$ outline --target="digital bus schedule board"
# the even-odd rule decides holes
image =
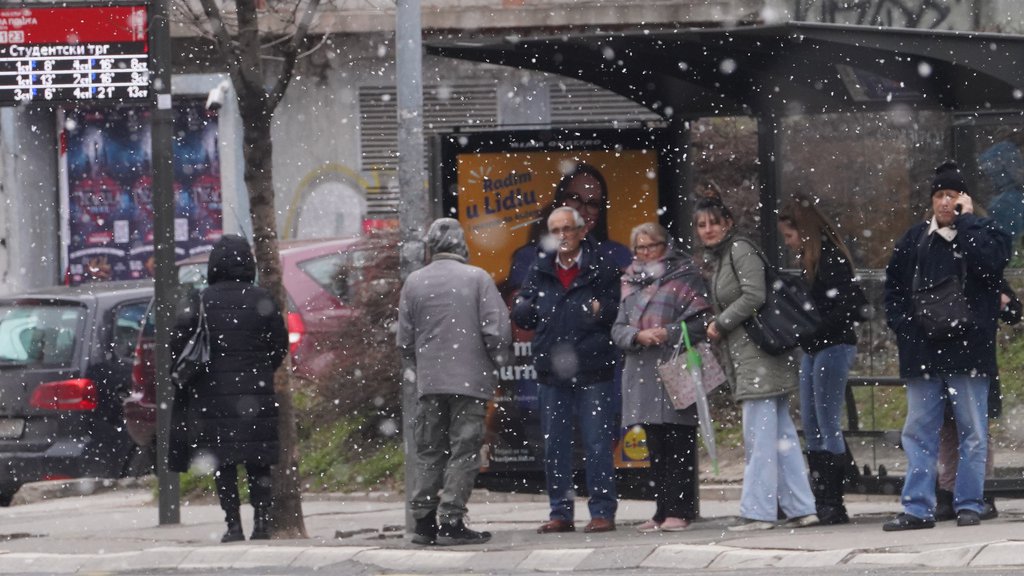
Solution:
[[[34,5],[30,7],[0,8],[0,106],[33,102],[77,102],[86,101],[149,102],[149,65],[146,6],[62,6]]]

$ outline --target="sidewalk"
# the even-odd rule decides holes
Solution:
[[[224,529],[221,512],[214,503],[184,505],[181,525],[158,527],[156,506],[150,489],[130,486],[89,496],[52,497],[43,487],[37,501],[0,510],[0,573],[82,573],[201,568],[294,567],[319,568],[346,561],[364,564],[369,568],[421,573],[460,571],[557,572],[635,568],[708,568],[821,567],[845,565],[892,565],[958,567],[1024,566],[1024,542],[1018,542],[1024,500],[999,500],[1001,516],[979,527],[959,528],[947,521],[934,529],[897,533],[883,533],[880,522],[899,509],[896,497],[853,495],[848,504],[853,521],[850,525],[736,534],[725,531],[738,512],[737,486],[703,486],[702,518],[688,532],[639,534],[633,528],[651,515],[653,503],[627,500],[620,503],[617,532],[602,534],[537,535],[534,528],[547,518],[547,504],[542,496],[476,492],[470,504],[472,527],[495,533],[487,545],[449,548],[412,546],[402,535],[404,504],[396,498],[362,495],[309,495],[303,505],[309,539],[221,545],[218,540]],[[250,508],[245,508],[245,528],[251,531]]]

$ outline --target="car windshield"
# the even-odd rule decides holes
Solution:
[[[56,305],[46,304],[10,304],[0,306],[0,367],[15,365],[34,365],[52,367],[65,367],[71,364],[80,326],[84,318],[85,308],[80,306],[63,304]]]

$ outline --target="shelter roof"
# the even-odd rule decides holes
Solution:
[[[627,97],[668,118],[681,111],[684,117],[735,115],[783,115],[883,110],[900,104],[914,108],[965,111],[1024,109],[1024,36],[998,34],[790,22],[777,25],[716,29],[687,29],[675,31],[645,31],[536,37],[509,37],[501,40],[429,42],[425,46],[428,54],[547,72],[580,79]]]

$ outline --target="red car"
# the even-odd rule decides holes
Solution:
[[[340,360],[337,346],[331,346],[331,338],[337,338],[339,329],[355,312],[348,302],[349,290],[359,270],[375,246],[369,241],[357,238],[281,241],[280,248],[284,286],[287,294],[287,319],[293,374],[301,378],[315,380],[328,376]],[[126,427],[131,437],[139,446],[148,447],[154,444],[156,424],[154,365],[155,327],[150,313],[139,335],[132,377],[132,392],[124,402]],[[203,288],[206,284],[208,253],[179,262],[179,282]]]

